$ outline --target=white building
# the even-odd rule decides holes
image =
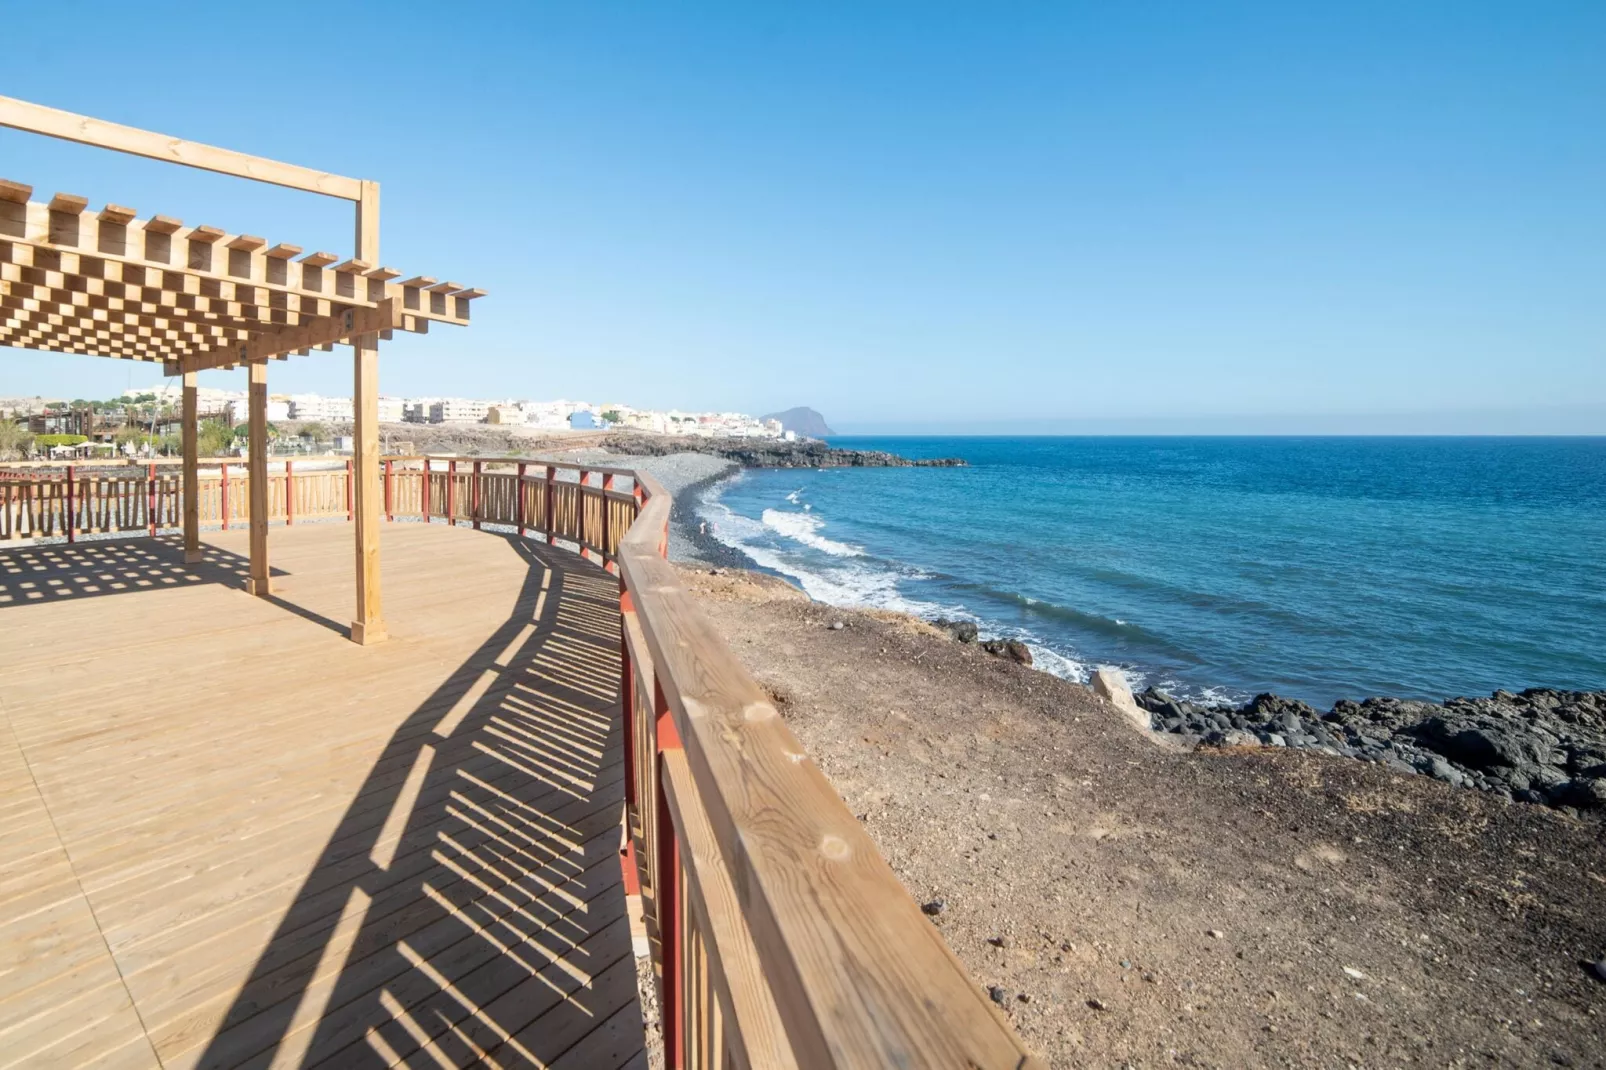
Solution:
[[[378,421],[382,423],[396,423],[403,422],[406,402],[402,397],[382,396],[378,398]]]
[[[353,420],[353,407],[350,397],[326,397],[314,394],[296,394],[289,397],[289,419],[301,421],[336,422],[349,422]]]
[[[228,400],[222,407],[226,418],[233,424],[247,423],[249,419],[248,402],[242,398]],[[269,397],[266,406],[266,418],[268,422],[285,421],[290,419],[290,403],[285,397]]]
[[[430,407],[429,423],[466,424],[483,422],[488,414],[490,406],[487,402],[470,399],[448,398],[434,402]]]

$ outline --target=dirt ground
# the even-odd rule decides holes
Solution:
[[[1159,1067],[1606,1066],[1606,986],[1587,965],[1606,953],[1606,821],[1488,797],[1358,762],[1281,750],[1174,752],[1155,746],[1088,690],[962,645],[908,617],[835,611],[764,575],[685,569],[687,582],[919,901],[943,900],[935,922],[980,985],[996,991],[1024,1039],[1056,1066]]]

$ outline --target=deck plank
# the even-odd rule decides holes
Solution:
[[[617,705],[618,647],[617,580],[567,553],[463,527],[387,525],[383,555],[390,642],[362,649],[341,636],[353,603],[351,529],[343,524],[310,524],[273,531],[274,600],[253,599],[241,590],[247,532],[209,535],[207,562],[185,566],[173,541],[141,539],[0,549],[0,648],[8,652],[0,772],[0,1066],[213,1067],[260,1066],[472,1065],[495,1049],[507,1065],[541,1066],[590,1049],[612,1066],[636,1059],[645,1048],[617,850],[623,786]]]

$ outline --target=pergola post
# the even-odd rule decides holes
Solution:
[[[182,395],[181,418],[184,563],[188,564],[199,563],[203,558],[199,538],[198,479],[198,418],[197,373],[185,370],[182,379]]]
[[[356,615],[349,634],[352,641],[365,646],[385,640],[387,634],[382,609],[380,578],[380,545],[381,491],[379,473],[378,399],[378,334],[369,332],[355,337],[353,370],[355,571]],[[376,182],[362,181],[356,212],[356,258],[373,264],[379,261],[379,188]]]
[[[249,412],[248,451],[249,530],[250,556],[247,590],[254,595],[265,597],[271,593],[268,553],[268,528],[269,504],[267,462],[267,361],[256,361],[249,364],[248,408]]]

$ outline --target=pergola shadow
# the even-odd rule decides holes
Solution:
[[[186,565],[180,536],[152,537],[140,536],[0,548],[0,609],[39,604],[56,603],[169,588],[213,584],[242,589],[249,574],[248,558],[209,546],[204,561]],[[287,575],[283,570],[275,570],[274,575]]]
[[[249,1065],[376,1067],[397,1065],[618,1066],[640,1057],[645,1045],[620,858],[623,783],[618,688],[620,665],[617,579],[567,553],[507,538],[529,567],[510,617],[395,730],[195,1065],[216,1068]]]

